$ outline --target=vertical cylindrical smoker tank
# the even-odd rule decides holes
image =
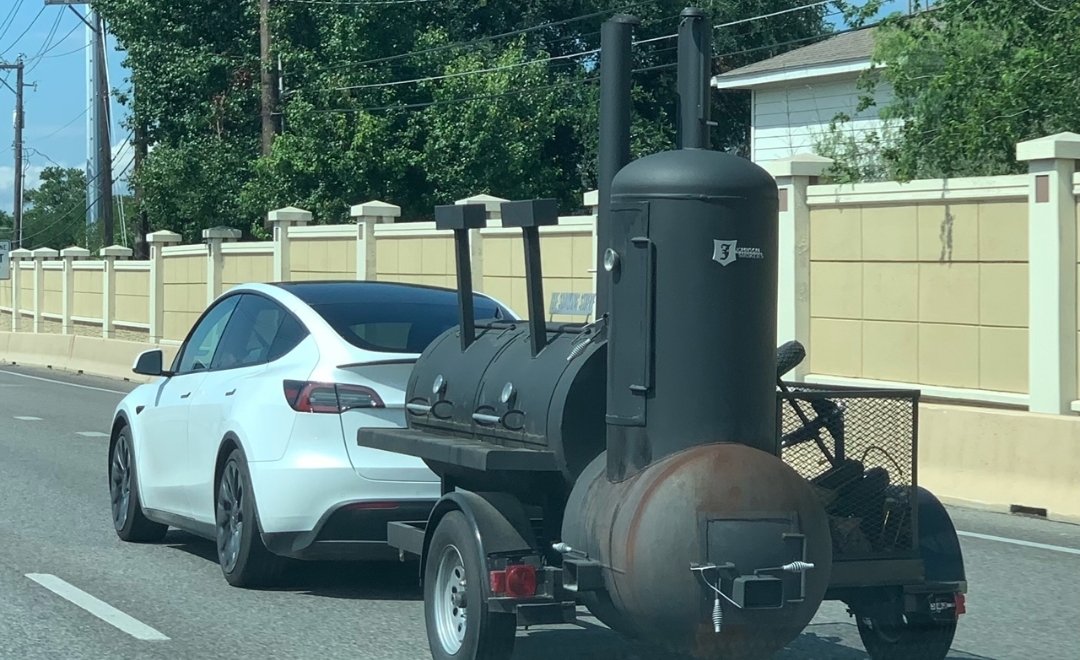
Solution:
[[[608,477],[618,482],[670,454],[696,445],[719,442],[739,443],[777,454],[775,377],[778,193],[774,179],[760,167],[743,158],[709,150],[677,150],[650,155],[629,164],[618,173],[612,185],[611,242],[602,264],[611,289],[608,359]]]

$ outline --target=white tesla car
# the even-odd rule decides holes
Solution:
[[[204,311],[166,370],[159,348],[142,353],[134,364],[135,373],[161,377],[130,392],[116,408],[111,435],[108,470],[114,527],[121,540],[136,542],[161,541],[170,525],[215,541],[220,565],[228,583],[238,586],[265,586],[275,579],[286,559],[377,559],[397,557],[386,544],[387,521],[424,519],[441,493],[438,479],[420,459],[357,446],[359,427],[405,427],[404,394],[415,359],[436,336],[458,324],[458,296],[454,290],[403,284],[353,281],[250,284],[229,290]],[[475,319],[515,319],[509,310],[489,297],[475,294]]]

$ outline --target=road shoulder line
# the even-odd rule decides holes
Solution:
[[[1078,549],[1023,540],[971,532],[961,531],[957,531],[958,536],[998,542],[1039,549],[1080,556],[1080,549]]]

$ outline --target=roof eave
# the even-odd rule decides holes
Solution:
[[[790,67],[740,74],[736,71],[712,77],[711,86],[717,89],[753,89],[792,82],[841,76],[847,76],[867,70],[871,67],[872,57],[859,58],[819,64]]]

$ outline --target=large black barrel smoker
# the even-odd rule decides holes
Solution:
[[[436,224],[455,233],[462,324],[437,338],[418,359],[407,389],[408,429],[359,431],[361,445],[419,456],[442,478],[445,494],[426,521],[390,524],[389,543],[421,558],[428,637],[434,658],[509,658],[517,626],[573,621],[578,603],[624,634],[705,658],[763,658],[786,645],[806,627],[831,587],[866,586],[849,570],[842,585],[833,580],[836,508],[845,498],[784,462],[783,449],[835,426],[832,407],[813,401],[817,417],[784,436],[782,402],[814,395],[777,393],[776,313],[778,220],[778,186],[764,170],[745,159],[708,149],[710,26],[700,10],[686,9],[679,32],[679,148],[629,162],[629,58],[634,19],[617,15],[602,27],[598,320],[589,324],[545,323],[540,261],[540,228],[558,222],[554,200],[511,201],[502,206],[502,225],[522,229],[529,305],[527,322],[473,323],[469,233],[485,226],[482,206],[437,207]],[[845,467],[861,485],[866,475],[862,463]]]

